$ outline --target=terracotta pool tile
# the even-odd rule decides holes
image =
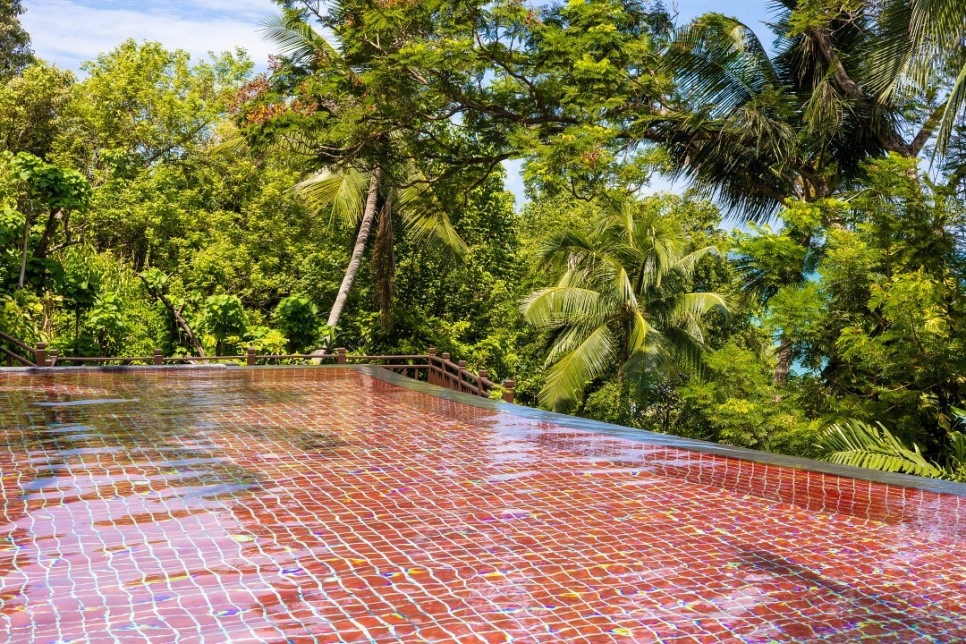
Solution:
[[[392,385],[349,368],[0,374],[0,628],[25,641],[64,640],[73,634],[91,641],[387,641],[680,642],[781,641],[821,638],[831,641],[954,641],[966,639],[960,614],[966,592],[964,503],[957,497],[632,441],[470,406]],[[70,402],[87,398],[128,399],[127,403],[38,408],[36,402]]]

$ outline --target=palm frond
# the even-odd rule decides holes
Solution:
[[[590,238],[576,231],[566,231],[548,238],[541,247],[541,263],[549,265],[556,263],[568,264],[572,258],[591,256],[595,254],[597,247]]]
[[[599,318],[600,294],[593,290],[568,286],[554,286],[535,291],[524,300],[521,310],[527,321],[539,328],[557,327],[566,324],[575,325],[583,320]]]
[[[264,20],[260,30],[265,38],[274,42],[279,47],[280,53],[288,57],[295,65],[308,65],[324,60],[335,60],[340,57],[338,52],[322,35],[317,32],[306,22],[277,15]]]
[[[961,60],[963,39],[966,34],[966,11],[961,0],[890,0],[884,4],[879,14],[880,29],[876,48],[868,60],[869,85],[883,103],[892,101],[895,95],[905,91],[921,91],[926,88],[934,74],[950,63]],[[956,119],[966,107],[966,64],[963,64],[950,90],[936,137],[938,151],[946,153]]]
[[[845,423],[832,425],[824,431],[817,446],[821,450],[823,460],[839,464],[890,472],[898,472],[922,476],[938,477],[944,474],[941,468],[925,459],[917,445],[907,446],[880,423],[872,425],[856,420]]]
[[[631,353],[644,350],[648,343],[652,341],[653,336],[659,332],[649,323],[641,312],[635,309],[632,315],[631,330],[629,336],[628,347]]]
[[[715,116],[722,117],[755,97],[766,87],[779,85],[778,76],[764,48],[752,30],[739,21],[721,14],[711,13],[702,16],[680,31],[669,46],[665,58],[666,63],[676,78],[686,101],[697,111],[707,110]]]
[[[966,107],[966,64],[964,64],[960,71],[947,99],[942,118],[936,135],[937,149],[943,152],[947,151],[958,117]]]
[[[722,294],[711,292],[696,292],[678,295],[673,300],[673,305],[669,314],[669,321],[673,324],[678,324],[687,320],[699,320],[712,311],[716,310],[726,316],[730,313],[727,298]]]
[[[412,165],[408,168],[407,187],[399,190],[397,195],[399,212],[411,237],[418,243],[425,243],[430,240],[438,241],[449,251],[458,255],[466,252],[468,248],[453,226],[445,209],[437,197],[425,175],[418,167]]]
[[[615,339],[607,326],[601,326],[589,335],[581,344],[558,360],[547,370],[545,384],[540,393],[539,397],[541,404],[560,410],[566,409],[576,403],[586,384],[604,373],[611,366],[615,351]]]
[[[308,177],[294,186],[294,191],[303,197],[308,206],[319,213],[327,210],[330,226],[338,221],[347,226],[354,226],[359,220],[364,210],[369,180],[368,175],[351,168],[339,171],[331,170],[323,170]]]

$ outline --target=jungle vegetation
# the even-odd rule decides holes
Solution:
[[[516,0],[277,0],[279,15],[263,26],[278,51],[261,74],[241,49],[196,60],[156,43],[128,41],[71,73],[35,57],[19,21],[20,1],[0,3],[0,330],[29,342],[46,341],[62,355],[149,355],[156,346],[171,354],[327,351],[337,346],[368,353],[448,351],[499,378],[516,378],[519,401],[643,429],[887,470],[966,480],[966,439],[961,431],[966,380],[966,4],[917,0],[779,0],[769,26],[749,26],[717,13],[683,24],[657,0],[589,0],[533,4]],[[518,204],[507,190],[504,161],[521,161],[527,198]],[[651,189],[659,179],[676,178],[679,195]]]

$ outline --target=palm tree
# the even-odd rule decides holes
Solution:
[[[592,233],[569,232],[550,241],[543,256],[549,269],[559,273],[556,285],[533,292],[521,306],[526,319],[538,328],[551,331],[554,338],[546,361],[549,366],[545,385],[540,394],[541,403],[559,410],[574,406],[588,383],[604,375],[615,363],[620,365],[621,377],[638,378],[649,372],[674,373],[676,358],[696,363],[704,346],[702,320],[711,310],[727,311],[725,300],[720,294],[688,292],[688,281],[696,262],[713,250],[709,247],[686,253],[686,238],[672,219],[633,203],[626,203],[616,212],[604,216]]]
[[[408,232],[416,242],[436,241],[444,251],[463,253],[466,247],[419,169],[411,163],[405,168],[406,178],[402,185],[383,181],[384,171],[379,166],[367,173],[351,168],[340,171],[326,169],[312,175],[298,184],[295,189],[318,211],[327,210],[331,224],[339,222],[356,228],[357,232],[350,260],[326,323],[331,330],[336,328],[357,275],[374,226],[377,226],[374,254],[377,293],[384,328],[388,329],[391,322],[391,310],[395,265],[393,242],[393,213],[398,211]]]
[[[937,153],[947,152],[957,119],[966,109],[966,16],[966,5],[960,0],[887,0],[879,14],[880,37],[871,59],[871,81],[880,91],[880,100],[889,100],[905,91],[921,92],[937,79],[951,81],[948,92],[932,119],[939,122],[936,137]]]
[[[668,73],[676,80],[678,97],[652,124],[653,137],[670,155],[671,175],[689,180],[696,187],[720,201],[744,221],[768,221],[787,200],[812,203],[855,188],[865,160],[890,152],[911,158],[918,155],[931,136],[936,122],[900,95],[887,95],[864,86],[866,61],[877,42],[873,21],[863,12],[844,11],[805,29],[793,21],[798,0],[781,0],[777,4],[782,11],[772,28],[777,36],[774,56],[770,56],[753,31],[737,20],[718,14],[706,14],[679,31],[669,44],[665,58]],[[795,351],[791,341],[785,332],[780,333],[775,380],[783,383],[790,370]],[[799,284],[807,280],[808,264],[801,262],[781,269],[786,284]],[[814,240],[807,234],[798,241],[806,251]],[[840,222],[829,216],[821,226],[838,226]],[[915,136],[902,136],[909,129]]]
[[[467,248],[452,226],[444,209],[435,197],[430,182],[405,149],[405,143],[396,132],[365,137],[352,153],[342,158],[340,151],[323,153],[323,167],[299,183],[295,189],[318,211],[328,210],[331,223],[339,222],[358,228],[350,260],[326,322],[330,335],[335,333],[375,225],[376,231],[373,258],[375,264],[376,288],[384,331],[391,327],[391,307],[395,270],[393,239],[393,214],[398,211],[407,230],[416,241],[436,241],[447,251],[462,253]],[[268,38],[276,42],[291,68],[303,76],[333,70],[352,79],[355,73],[338,50],[295,13],[266,20],[263,31]],[[311,131],[302,131],[293,146],[310,155],[317,149],[327,148],[313,144]],[[324,107],[331,117],[339,117],[340,105],[329,104]]]
[[[789,21],[797,1],[784,0],[778,4],[787,9],[773,27],[778,38],[772,58],[752,30],[739,21],[719,14],[706,14],[679,31],[669,44],[665,58],[667,70],[678,86],[676,104],[654,122],[655,137],[670,154],[672,172],[719,198],[744,220],[767,221],[787,198],[813,202],[849,188],[865,159],[889,152],[915,157],[924,142],[917,137],[909,144],[900,136],[899,107],[892,102],[881,102],[861,88],[848,74],[847,68],[861,67],[870,42],[867,21],[846,13],[830,21],[828,27],[810,29],[791,38],[785,35],[793,30]]]

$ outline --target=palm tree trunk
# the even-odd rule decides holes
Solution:
[[[377,167],[372,171],[366,205],[357,235],[350,261],[327,320],[327,326],[333,328],[337,326],[346,303],[349,292],[360,268],[362,257],[367,244],[375,217],[380,187],[381,170]]]
[[[394,288],[395,266],[392,214],[392,195],[387,195],[380,213],[375,242],[372,256],[376,275],[375,283],[377,299],[379,304],[381,324],[383,332],[388,333],[392,328],[392,304]]]

